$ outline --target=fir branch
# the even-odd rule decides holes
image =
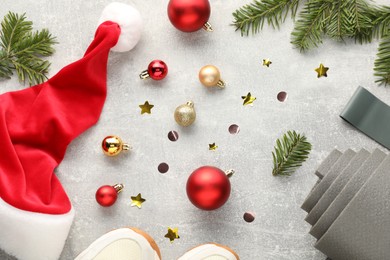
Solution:
[[[290,12],[293,19],[295,17],[300,0],[255,0],[250,4],[246,5],[237,10],[233,14],[234,20],[232,25],[236,26],[236,30],[240,30],[242,35],[249,35],[250,30],[254,34],[259,32],[263,27],[265,21],[274,28],[279,28],[280,24],[284,22],[289,12]]]
[[[299,15],[299,18],[295,25],[294,29],[292,33],[292,39],[291,43],[302,51],[306,50],[312,47],[317,47],[322,41],[322,35],[325,31],[325,26],[329,16],[332,7],[332,3],[327,0],[309,0],[305,5],[303,9]]]
[[[14,69],[16,71],[20,81],[23,82],[28,81],[30,85],[32,85],[41,83],[47,79],[46,75],[48,71],[50,64],[49,62],[42,59],[42,57],[51,56],[54,52],[53,44],[56,44],[55,37],[52,36],[46,28],[40,31],[32,32],[32,21],[26,21],[26,14],[20,15],[9,12],[1,23],[0,42],[0,47],[3,47],[0,51],[0,78],[10,78]]]
[[[296,169],[301,166],[303,162],[307,159],[311,149],[311,144],[309,143],[304,135],[297,134],[295,131],[289,131],[285,134],[284,134],[282,139],[277,139],[276,143],[275,150],[272,154],[274,167],[272,173],[274,176],[279,175],[290,175],[295,172]]]
[[[338,41],[342,41],[344,37],[350,37],[354,35],[354,28],[352,10],[347,9],[350,2],[354,2],[356,1],[342,0],[334,0],[332,6],[326,27],[326,32],[328,36]]]
[[[383,85],[387,86],[387,84],[390,84],[390,33],[389,35],[383,38],[382,39],[379,46],[377,55],[377,59],[375,60],[374,69],[375,73],[373,74],[378,77],[380,77],[375,82],[380,84],[378,85]]]
[[[373,34],[377,37],[384,37],[390,34],[390,6],[381,6],[376,8],[376,9],[372,11],[372,16],[376,18],[373,22],[374,26],[373,27]]]

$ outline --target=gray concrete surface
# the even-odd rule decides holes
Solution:
[[[372,71],[378,42],[367,45],[346,44],[326,41],[319,48],[303,54],[290,45],[290,33],[294,25],[289,19],[279,31],[266,27],[262,33],[249,38],[243,37],[229,25],[232,21],[231,13],[240,6],[251,1],[211,0],[212,14],[210,21],[216,32],[182,33],[173,28],[166,15],[167,0],[157,1],[148,0],[134,1],[124,0],[139,9],[146,23],[141,43],[130,53],[110,55],[107,101],[99,123],[71,143],[64,160],[57,172],[76,210],[76,218],[62,255],[61,260],[72,259],[98,237],[110,230],[126,226],[139,227],[153,236],[161,249],[163,259],[175,259],[194,246],[211,241],[229,245],[244,259],[288,260],[325,259],[314,247],[315,239],[308,234],[310,226],[304,221],[305,213],[300,206],[318,178],[313,172],[334,148],[344,151],[349,148],[357,150],[363,147],[371,151],[380,146],[341,120],[338,116],[359,84],[365,87],[390,105],[389,89],[376,86]],[[94,34],[99,16],[108,0],[85,1],[75,0],[60,1],[40,0],[2,0],[0,4],[0,18],[10,11],[21,13],[26,12],[37,28],[49,28],[59,41],[56,54],[50,58],[52,64],[51,75],[55,74],[59,69],[82,56]],[[235,168],[236,174],[232,179],[232,195],[227,204],[219,210],[208,212],[199,211],[186,199],[185,186],[188,174],[202,165],[212,165],[225,169]],[[291,128],[306,135],[313,145],[313,150],[308,161],[291,178],[272,177],[272,152],[276,138]],[[108,134],[115,134],[130,142],[134,149],[130,154],[111,158],[104,157],[100,149],[100,141]],[[99,185],[122,182],[127,186],[114,206],[104,210],[95,202],[94,195]],[[206,64],[215,64],[228,84],[225,90],[209,90],[200,85],[197,78],[198,70]],[[198,118],[191,128],[181,129],[172,118],[174,109],[188,100],[194,100]],[[154,59],[163,59],[171,69],[167,78],[162,82],[142,81],[137,76]],[[0,82],[0,93],[25,88],[14,78]],[[171,244],[164,236],[168,227],[179,227],[180,239]],[[140,193],[147,199],[142,209],[131,207],[130,196]],[[141,115],[138,106],[147,100],[155,105],[151,115]],[[242,106],[241,96],[250,92],[257,97],[253,107]],[[328,77],[317,79],[315,70],[322,61],[329,68]],[[256,220],[251,223],[244,222],[243,215],[247,210],[256,213]],[[156,170],[160,162],[168,162],[170,169],[164,176]],[[177,130],[180,136],[178,142],[170,142],[167,137],[169,130]],[[242,128],[238,135],[230,135],[227,129],[234,122]],[[281,104],[276,98],[279,91],[286,91],[289,98]],[[269,69],[261,65],[262,58],[270,58],[273,63]],[[208,151],[208,144],[215,142],[220,147],[215,151]],[[4,253],[0,253],[0,259],[12,259]]]

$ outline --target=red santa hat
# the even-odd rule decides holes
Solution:
[[[58,259],[62,250],[74,217],[74,210],[64,189],[53,171],[63,159],[67,147],[71,141],[98,121],[106,98],[107,61],[110,49],[117,51],[128,51],[136,45],[140,37],[142,25],[141,17],[138,11],[128,5],[117,3],[113,3],[105,8],[94,38],[83,58],[65,67],[46,82],[20,91],[10,92],[0,95],[0,144],[2,151],[0,157],[0,248],[22,260],[45,260]]]

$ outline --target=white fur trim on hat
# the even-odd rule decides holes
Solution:
[[[138,10],[131,6],[123,3],[113,2],[105,7],[99,20],[99,24],[100,24],[106,21],[111,21],[119,24],[121,29],[121,33],[119,39],[117,43],[111,50],[118,52],[125,52],[130,50],[134,48],[140,39],[143,26],[142,18]]]
[[[43,214],[21,210],[10,205],[0,198],[0,247],[7,253],[16,257],[21,260],[51,260],[58,259],[62,251],[71,226],[73,221],[74,215],[73,209],[68,213],[59,215]]]

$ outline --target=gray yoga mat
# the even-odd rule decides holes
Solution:
[[[341,213],[326,232],[316,244],[315,247],[332,259],[335,260],[385,260],[390,259],[390,160],[390,156],[387,156],[383,163],[367,181]]]
[[[390,107],[372,94],[364,88],[359,86],[342,112],[339,116],[351,124],[365,134],[390,150]]]
[[[314,206],[305,219],[309,224],[314,225],[326,210],[346,184],[350,179],[357,171],[363,164],[370,155],[369,151],[362,149],[357,153],[351,161],[349,165],[338,175],[330,186],[326,191],[321,197],[315,206]]]
[[[320,239],[352,199],[361,188],[367,180],[375,171],[381,164],[385,158],[386,154],[378,149],[376,149],[359,169],[352,177],[328,208],[312,228],[310,232],[315,238]]]
[[[310,193],[302,205],[302,209],[306,211],[306,212],[310,212],[325,192],[333,182],[338,175],[343,169],[347,167],[351,160],[356,154],[355,152],[349,149],[344,152],[340,158],[318,184]]]
[[[339,150],[335,149],[334,149],[321,164],[318,168],[315,173],[321,180],[323,177],[331,168],[341,156],[342,154]]]

